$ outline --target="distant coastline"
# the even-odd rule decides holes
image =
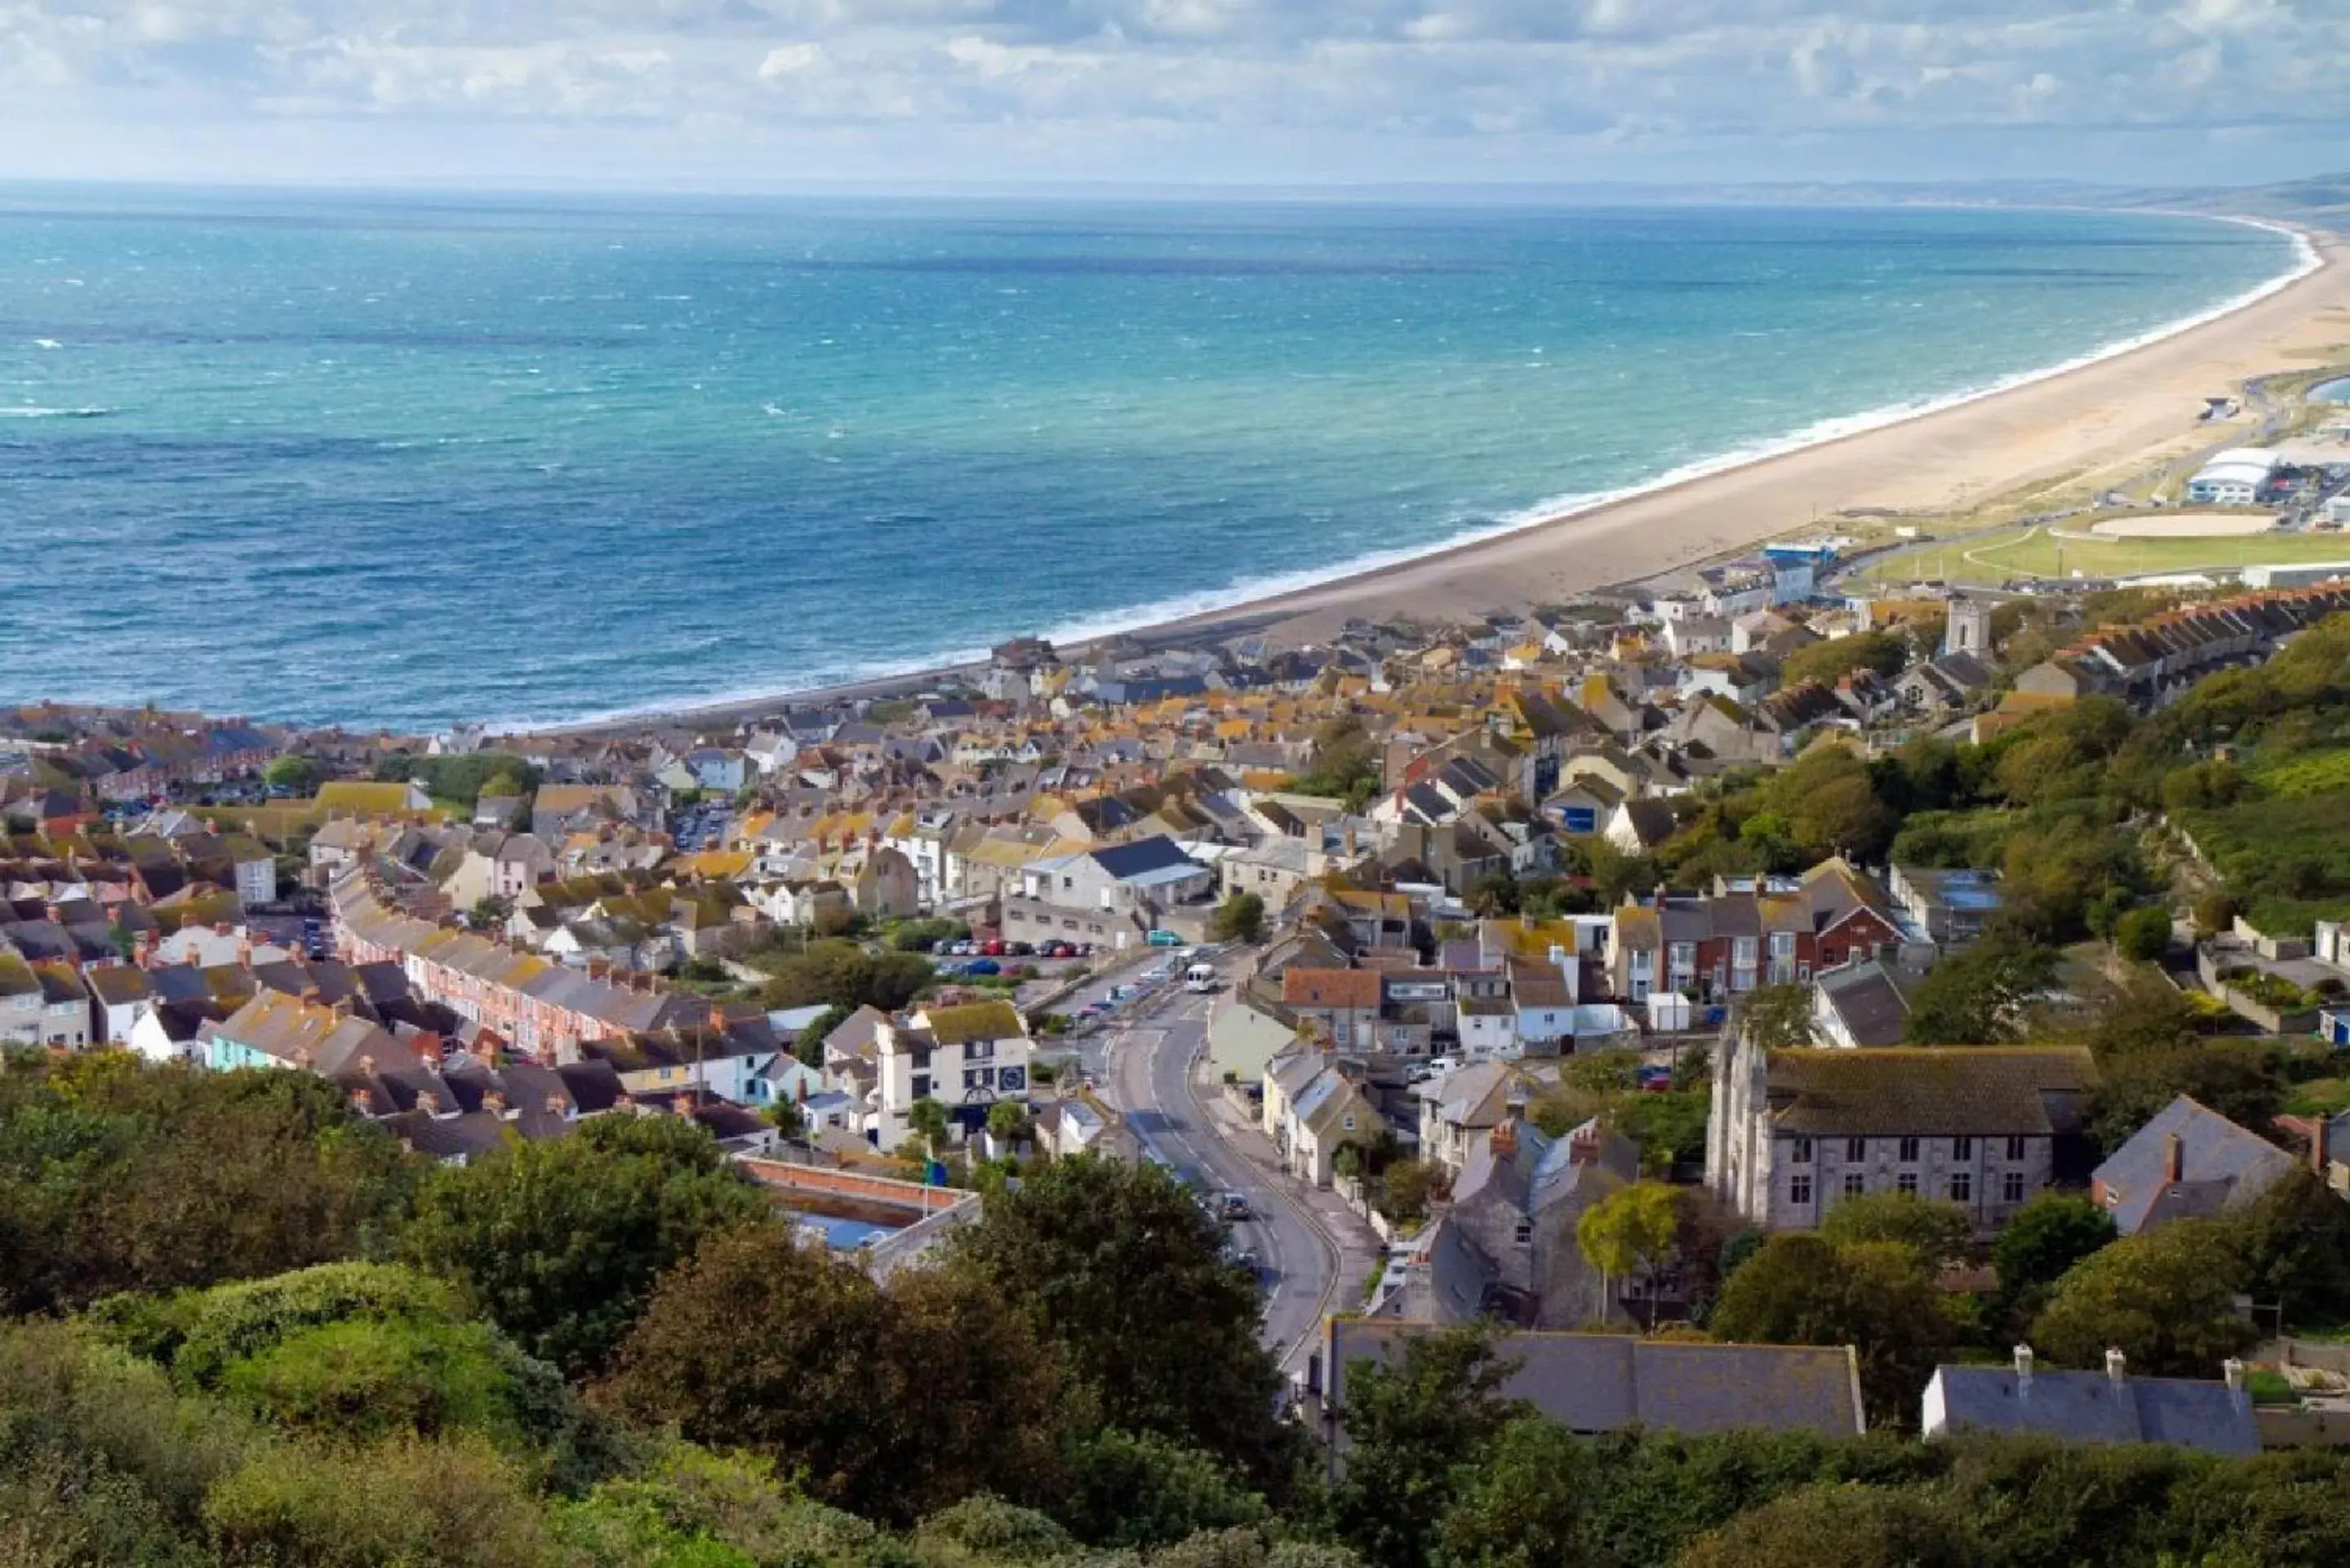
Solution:
[[[1811,477],[1780,478],[1890,436],[1959,421],[1970,411],[2015,405],[2021,395],[2071,389],[2076,422],[2102,398],[2127,393],[2115,374],[2136,363],[2148,371],[2137,391],[2137,445],[2104,443],[2099,454],[2111,461],[2190,429],[2189,392],[2169,392],[2179,376],[2199,376],[2216,391],[2263,369],[2258,345],[2319,322],[2325,311],[2350,311],[2339,235],[2263,216],[2166,210],[2155,214],[2250,226],[2290,238],[2295,260],[2285,271],[2206,309],[2070,358],[1944,397],[1874,410],[1811,426],[1774,441],[1708,458],[1623,490],[1543,502],[1505,521],[1440,542],[1234,588],[1235,597],[1191,610],[1151,606],[1031,629],[1065,649],[1080,649],[1115,636],[1155,648],[1202,645],[1253,632],[1290,643],[1325,637],[1350,614],[1403,614],[1435,621],[1524,608],[1547,597],[1524,577],[1536,570],[1561,593],[1632,583],[1776,537],[1806,520],[1786,514],[1787,490]],[[525,733],[601,734],[664,727],[728,727],[795,706],[909,694],[984,668],[975,654],[859,680],[702,703],[671,704],[519,731]],[[2045,476],[2049,464],[1989,446],[1968,455],[1981,493]],[[1672,508],[1696,509],[1761,498],[1752,524],[1701,537]],[[1865,457],[1847,472],[1819,477],[1838,493],[1878,466]],[[1813,509],[1822,524],[1867,502],[1846,498]],[[2150,400],[2168,399],[2178,417],[2166,423]],[[1557,570],[1581,552],[1591,569]],[[1658,530],[1641,542],[1621,536],[1645,525]],[[2055,444],[2080,451],[2101,445],[2094,441]],[[2337,330],[2350,343],[2350,313]],[[1573,524],[1594,530],[1578,540]]]

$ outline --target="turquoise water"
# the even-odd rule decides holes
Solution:
[[[2321,383],[2312,388],[2307,395],[2310,400],[2332,403],[2350,403],[2350,377]]]
[[[1587,496],[2074,358],[2214,306],[2293,265],[2279,234],[2176,218],[1990,211],[1556,210],[1315,205],[398,199],[19,191],[0,200],[0,507],[14,545],[0,561],[0,697],[150,700],[313,721],[438,726],[456,718],[555,720],[857,677],[969,652],[1009,634],[1127,625],[1489,529],[1559,499]]]

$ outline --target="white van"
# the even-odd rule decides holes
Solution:
[[[1203,962],[1195,962],[1185,972],[1185,987],[1187,992],[1201,993],[1211,992],[1217,989],[1218,974],[1213,965]]]

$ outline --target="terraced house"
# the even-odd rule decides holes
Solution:
[[[437,1002],[495,1033],[514,1049],[547,1065],[577,1062],[583,1044],[702,1021],[707,1005],[696,997],[671,992],[652,975],[616,979],[598,968],[573,969],[503,941],[405,912],[393,902],[370,867],[359,867],[340,877],[331,890],[338,945],[344,959],[354,963],[392,961],[401,964],[420,1001]]]

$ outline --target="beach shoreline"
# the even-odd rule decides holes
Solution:
[[[1435,624],[1553,602],[1574,594],[1649,580],[1842,515],[1947,514],[2025,485],[2105,468],[2195,436],[2200,400],[2350,340],[2350,253],[2342,235],[2261,217],[2197,213],[2293,236],[2301,253],[2295,268],[2203,312],[2098,351],[1938,400],[1856,415],[1831,433],[1796,432],[1768,449],[1725,455],[1616,493],[1518,517],[1462,539],[1302,585],[1130,628],[1108,627],[1062,641],[1066,652],[1116,637],[1153,649],[1195,646],[1256,632],[1283,646],[1326,639],[1352,617],[1406,617]],[[517,734],[608,736],[666,728],[723,730],[792,708],[910,694],[983,670],[981,663],[947,661],[859,680],[524,728]]]

